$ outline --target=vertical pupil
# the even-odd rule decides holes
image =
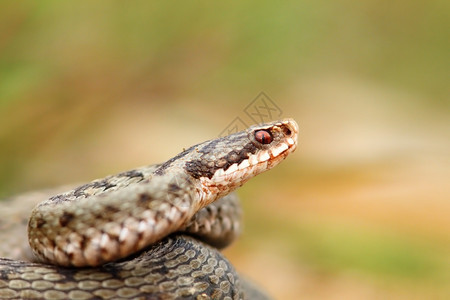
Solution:
[[[260,130],[260,131],[255,132],[255,139],[262,144],[268,144],[272,142],[272,138],[269,132],[268,132],[264,130]]]

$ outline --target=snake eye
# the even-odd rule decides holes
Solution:
[[[255,138],[259,143],[264,144],[268,144],[272,142],[272,138],[271,134],[267,131],[263,130],[260,130],[255,132]]]

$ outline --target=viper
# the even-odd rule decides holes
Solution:
[[[292,118],[278,121],[252,126],[245,130],[195,145],[163,163],[139,168],[96,180],[48,198],[33,209],[28,221],[28,240],[32,253],[28,262],[5,243],[10,227],[19,226],[16,220],[8,220],[15,214],[1,215],[0,228],[2,232],[3,249],[8,248],[10,253],[0,253],[9,258],[0,258],[0,299],[118,299],[122,298],[149,299],[220,299],[265,298],[264,294],[238,275],[232,265],[217,249],[227,246],[240,232],[240,208],[235,190],[253,177],[276,166],[297,148],[298,125]],[[21,197],[15,197],[0,204],[6,207],[18,202]],[[33,203],[38,196],[28,196]]]

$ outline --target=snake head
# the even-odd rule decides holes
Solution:
[[[198,181],[197,192],[201,201],[202,207],[238,188],[251,178],[274,167],[297,148],[298,125],[292,118],[263,124],[254,125],[243,131],[197,145],[186,151],[195,152],[196,157],[185,162],[184,168],[190,175]]]

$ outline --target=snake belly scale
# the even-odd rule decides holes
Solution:
[[[292,118],[253,126],[243,131],[192,146],[164,163],[140,168],[93,181],[64,193],[52,196],[34,208],[28,222],[28,241],[31,247],[34,263],[13,258],[0,258],[0,299],[118,299],[122,298],[151,299],[233,299],[265,297],[244,280],[239,277],[233,267],[217,249],[228,245],[239,232],[240,207],[236,196],[233,191],[258,174],[274,167],[296,149],[298,126]]]

